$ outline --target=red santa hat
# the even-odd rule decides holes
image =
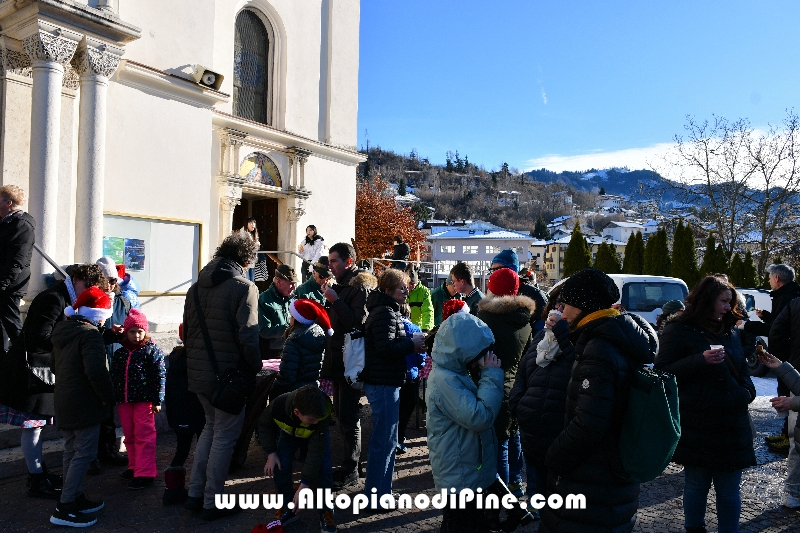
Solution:
[[[82,291],[73,305],[65,308],[64,313],[67,317],[71,317],[75,315],[80,315],[96,323],[101,324],[112,316],[112,307],[110,297],[98,287],[94,286]]]
[[[451,299],[444,302],[443,309],[442,320],[445,320],[452,315],[456,313],[469,313],[470,309],[466,302],[462,300],[456,299]]]
[[[329,317],[325,309],[318,303],[309,299],[302,298],[292,301],[290,305],[290,314],[300,323],[307,325],[317,322],[330,337],[333,333]]]
[[[119,279],[123,279],[125,277],[126,273],[126,269],[124,264],[116,264],[115,267],[117,272],[117,276]]]

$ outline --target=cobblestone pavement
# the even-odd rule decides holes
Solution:
[[[162,476],[153,488],[132,492],[118,476],[123,467],[105,469],[99,476],[88,476],[84,487],[89,496],[104,498],[107,507],[98,514],[98,523],[90,530],[97,532],[222,531],[248,532],[259,522],[267,522],[272,517],[264,509],[245,511],[233,517],[208,523],[177,506],[163,507],[160,500],[164,485]],[[785,510],[780,504],[781,485],[786,473],[786,457],[768,452],[762,444],[757,444],[758,467],[745,472],[742,489],[743,503],[741,532],[800,532],[800,512]],[[683,532],[682,500],[683,480],[680,467],[673,464],[657,479],[642,486],[641,501],[635,531],[651,533]],[[0,531],[46,531],[57,528],[48,524],[53,502],[25,497],[25,475],[0,480]],[[396,530],[418,532],[438,531],[442,512],[431,508],[426,510],[400,511],[356,517],[349,511],[337,511],[336,518],[342,532],[370,532]],[[433,495],[433,483],[428,460],[424,429],[414,430],[414,418],[407,435],[411,441],[408,453],[397,457],[395,492]],[[228,483],[229,493],[265,493],[273,490],[273,482],[262,477],[264,454],[254,441],[247,464]],[[757,442],[761,443],[765,435],[779,431],[782,423],[769,406],[768,397],[759,397],[750,409],[759,434]],[[288,533],[319,532],[315,511],[304,511],[299,521],[286,527]],[[175,442],[173,434],[159,434],[158,463],[162,471],[169,463]],[[712,489],[708,511],[709,531],[716,531]],[[370,426],[366,415],[363,439],[365,455]],[[338,454],[338,430],[334,427],[334,465]],[[538,522],[517,531],[528,533],[537,532]],[[363,413],[368,416],[369,408],[365,403]],[[355,496],[358,487],[348,492]]]

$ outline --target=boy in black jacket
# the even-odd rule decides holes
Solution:
[[[299,518],[297,507],[300,490],[310,487],[314,481],[318,489],[331,489],[333,484],[329,435],[328,430],[332,405],[330,398],[315,385],[307,385],[296,390],[279,396],[272,401],[258,419],[258,433],[260,442],[267,456],[264,472],[266,476],[274,476],[277,492],[282,495],[285,503],[277,513],[275,519],[285,526]],[[306,448],[307,452],[299,488],[294,493],[292,481],[292,459],[298,448]],[[337,532],[333,519],[333,508],[321,511],[320,522],[322,532]],[[287,506],[288,501],[294,501],[294,508],[290,510]]]

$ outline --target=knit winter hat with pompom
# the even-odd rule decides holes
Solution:
[[[141,328],[147,333],[149,329],[149,324],[147,319],[145,315],[140,311],[138,309],[132,308],[124,322],[123,328],[125,332],[133,328]]]

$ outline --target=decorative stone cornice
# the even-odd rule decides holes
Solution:
[[[85,37],[81,42],[73,59],[72,63],[79,75],[88,74],[92,74],[102,76],[107,78],[113,75],[120,63],[123,50],[113,45]]]
[[[81,35],[69,30],[45,23],[40,23],[39,28],[30,35],[22,40],[22,45],[31,62],[36,61],[57,62],[65,66],[70,62],[76,50]]]
[[[4,76],[8,73],[11,73],[26,77],[32,77],[31,63],[30,58],[23,52],[10,49],[5,46],[5,42],[0,45],[0,76]]]

